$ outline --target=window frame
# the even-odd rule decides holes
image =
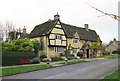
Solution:
[[[62,47],[54,47],[54,52],[57,53],[63,53],[64,52],[64,48]]]
[[[77,50],[79,50],[77,48],[73,48],[73,54],[77,54]],[[76,52],[75,53],[75,51],[76,51]]]
[[[74,38],[73,41],[74,44],[77,44],[78,43],[78,38]],[[76,41],[77,39],[77,42],[74,41]]]
[[[58,34],[57,33],[55,39],[58,40],[62,40],[62,35]]]

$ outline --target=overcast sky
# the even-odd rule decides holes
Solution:
[[[26,26],[28,34],[29,33],[30,33],[35,26],[42,23],[47,21],[49,19],[53,19],[55,14],[58,12],[59,13],[61,22],[62,22],[80,27],[84,27],[84,24],[89,24],[89,28],[95,30],[96,30],[97,34],[101,36],[100,37],[102,41],[107,43],[114,38],[117,38],[118,40],[118,21],[115,20],[108,16],[98,17],[99,16],[103,15],[103,14],[97,11],[86,4],[86,2],[99,9],[105,12],[118,15],[118,3],[120,0],[0,0],[0,21],[3,23],[7,20],[11,21],[15,24],[17,28],[23,28],[23,26]]]

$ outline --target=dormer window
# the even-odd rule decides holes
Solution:
[[[77,44],[78,43],[78,39],[76,38],[74,38],[73,41],[74,44]]]
[[[56,35],[56,40],[61,40],[62,38],[62,36],[60,35]]]

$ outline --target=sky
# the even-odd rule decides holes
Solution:
[[[88,5],[85,3],[88,3],[97,8],[105,12],[112,14],[118,15],[118,3],[120,0],[0,0],[0,22],[4,23],[3,24],[7,21],[10,21],[14,23],[17,29],[18,28],[22,28],[25,26],[27,30],[28,33],[30,33],[36,25],[43,23],[49,20],[50,19],[54,19],[54,15],[58,12],[58,13],[60,16],[60,18],[61,22],[62,22],[80,27],[84,27],[84,24],[89,24],[89,28],[96,31],[99,36],[104,43],[109,43],[109,41],[113,40],[113,38],[119,39],[118,38],[118,21],[117,21],[112,18],[108,16],[97,17],[102,15],[104,15],[103,14],[92,8]]]

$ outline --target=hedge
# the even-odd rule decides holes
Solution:
[[[59,57],[51,57],[52,61],[52,62],[59,61],[62,59]]]
[[[20,61],[20,59],[28,59],[28,60],[36,57],[36,55],[32,52],[7,52],[3,51],[2,54],[2,66],[9,66],[21,64],[19,63]]]

